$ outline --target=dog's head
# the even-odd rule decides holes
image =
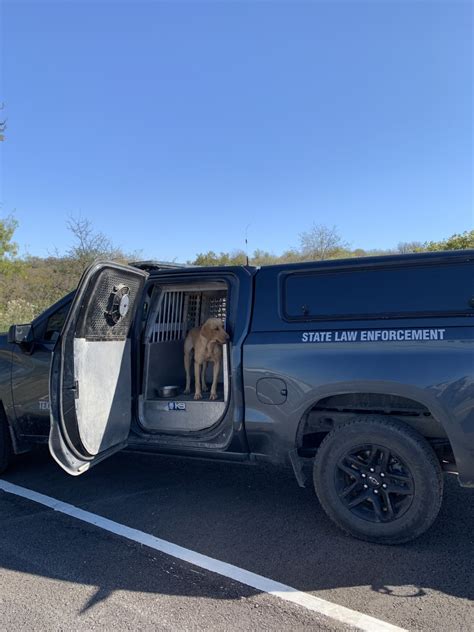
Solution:
[[[220,319],[216,318],[208,318],[205,322],[201,328],[201,335],[208,339],[211,342],[216,342],[220,344],[225,344],[229,339],[229,335],[225,332],[223,323]]]

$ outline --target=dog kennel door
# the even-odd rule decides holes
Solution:
[[[94,263],[84,274],[80,282],[69,313],[53,354],[50,381],[51,423],[49,446],[53,458],[71,475],[80,475],[96,463],[124,447],[127,442],[132,416],[132,368],[131,345],[129,334],[137,307],[142,299],[143,287],[148,274],[138,269],[113,263]]]

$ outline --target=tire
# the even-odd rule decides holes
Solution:
[[[0,404],[0,475],[8,468],[13,454],[12,449],[11,440],[9,432],[8,424]]]
[[[382,544],[398,544],[407,542],[421,535],[432,525],[441,507],[443,492],[443,476],[437,457],[427,440],[402,422],[384,417],[357,417],[357,418],[337,427],[326,436],[319,448],[315,458],[313,476],[316,493],[323,508],[332,521],[347,533],[359,539]]]

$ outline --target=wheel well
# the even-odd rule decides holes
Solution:
[[[455,460],[447,435],[441,423],[434,417],[429,409],[418,401],[396,395],[373,393],[352,393],[329,396],[324,398],[315,403],[311,409],[307,411],[300,422],[297,437],[297,449],[299,457],[306,458],[313,458],[325,436],[335,427],[346,422],[360,414],[383,416],[399,419],[419,433],[429,441],[445,469],[451,471],[455,471]]]
[[[0,425],[5,424],[8,436],[9,436],[12,443],[13,445],[12,431],[6,413],[2,400],[0,398]]]
[[[4,423],[6,426],[8,434],[11,444],[12,452],[14,455],[29,451],[31,449],[31,445],[27,443],[22,441],[16,434],[13,426],[8,418],[6,411],[3,404],[3,402],[0,398],[0,424]]]
[[[8,424],[8,420],[6,414],[3,403],[3,402],[0,398],[0,423],[3,422]]]

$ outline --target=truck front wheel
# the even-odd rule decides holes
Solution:
[[[426,439],[404,423],[389,418],[372,416],[356,418],[336,428],[327,435],[318,450],[314,464],[314,482],[316,493],[325,512],[340,528],[357,538],[377,543],[396,544],[410,541],[425,532],[435,520],[441,506],[443,491],[443,476],[437,457]]]
[[[7,468],[10,462],[12,454],[11,441],[8,427],[7,422],[0,403],[0,474],[4,472]]]

